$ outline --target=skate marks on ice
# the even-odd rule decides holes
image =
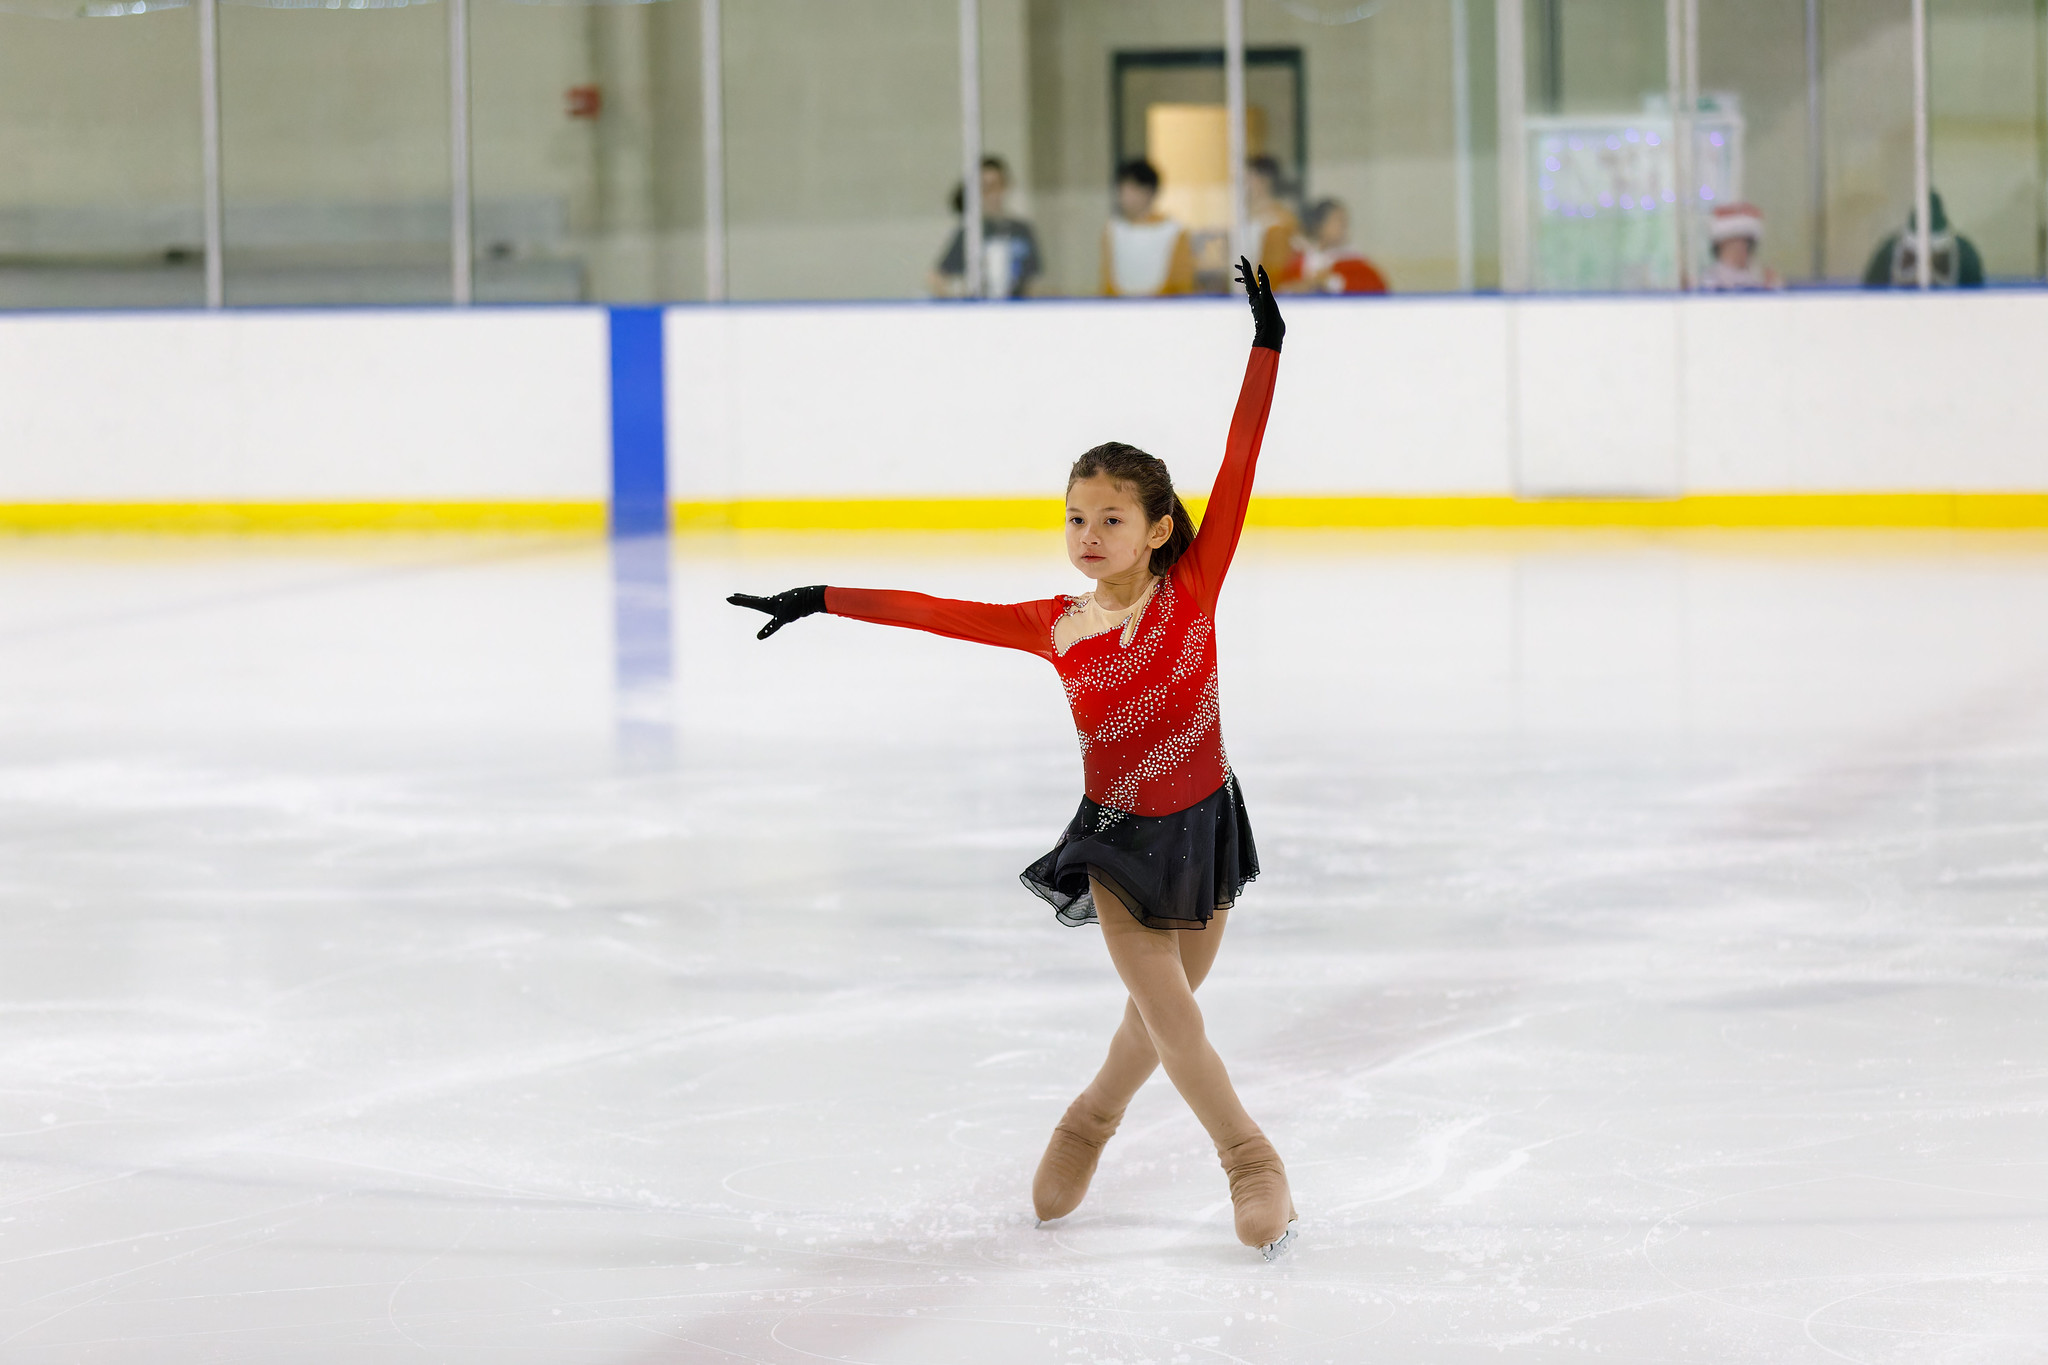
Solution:
[[[33,602],[64,642],[0,658],[0,884],[11,931],[0,987],[0,1360],[31,1362],[401,1361],[1344,1362],[1359,1360],[2033,1361],[2048,1333],[2043,1069],[2048,728],[2026,697],[2044,661],[2013,620],[2041,619],[2048,558],[1773,561],[1662,549],[1319,555],[1312,570],[1359,605],[1353,630],[1320,630],[1299,561],[1250,545],[1225,608],[1225,715],[1266,861],[1202,1002],[1222,1053],[1289,1164],[1302,1241],[1277,1265],[1236,1244],[1215,1153],[1162,1081],[1142,1092],[1075,1215],[1032,1227],[1028,1180],[1049,1128],[1094,1063],[1121,1007],[1093,933],[1058,929],[1012,881],[1072,808],[1074,762],[1056,689],[1025,661],[828,621],[761,647],[719,613],[735,583],[863,578],[1008,600],[1042,590],[1039,564],[679,558],[673,566],[672,764],[625,762],[617,730],[650,683],[616,668],[615,574],[596,550],[475,561],[387,549],[370,574],[295,551],[125,566],[37,550],[31,595],[0,554],[0,601]]]

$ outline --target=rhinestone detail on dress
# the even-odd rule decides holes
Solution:
[[[1213,621],[1182,593],[1169,573],[1121,632],[1109,632],[1075,641],[1054,658],[1073,716],[1084,766],[1085,790],[1110,819],[1114,811],[1156,816],[1188,808],[1219,788],[1230,773],[1220,734],[1220,700]],[[1068,598],[1063,615],[1080,610],[1086,598]]]

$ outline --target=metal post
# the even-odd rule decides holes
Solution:
[[[451,197],[451,296],[454,306],[469,306],[473,298],[473,191],[471,161],[468,0],[449,0],[450,193]]]
[[[1925,0],[1911,0],[1914,116],[1914,167],[1916,238],[1916,285],[1923,290],[1931,289],[1931,180],[1929,134],[1928,34]]]
[[[1454,216],[1458,287],[1461,292],[1471,292],[1475,286],[1475,253],[1473,211],[1471,98],[1468,0],[1451,0],[1451,41],[1454,153]]]
[[[1700,106],[1701,90],[1700,73],[1699,0],[1684,0],[1682,5],[1684,53],[1684,93],[1688,117],[1695,117]]]
[[[1665,0],[1665,17],[1667,101],[1671,117],[1671,158],[1674,204],[1672,226],[1676,288],[1682,291],[1688,288],[1689,234],[1687,226],[1688,210],[1686,187],[1689,176],[1687,168],[1687,125],[1684,115],[1684,70],[1682,0]]]
[[[700,0],[701,111],[705,242],[705,298],[711,302],[723,302],[727,296],[727,260],[723,122],[721,0]]]
[[[1701,193],[1704,188],[1699,158],[1698,113],[1701,105],[1699,41],[1699,0],[1682,0],[1683,96],[1685,135],[1682,143],[1687,171],[1686,193],[1680,198],[1686,206],[1686,236],[1682,239],[1687,251],[1681,287],[1691,288],[1694,256],[1699,247],[1697,218],[1702,202]]]
[[[1688,72],[1686,17],[1686,0],[1665,0],[1665,16],[1667,99],[1671,113],[1672,164],[1674,188],[1673,238],[1675,257],[1676,287],[1683,292],[1692,287],[1692,218],[1695,194],[1693,163],[1693,122],[1687,96]]]
[[[1541,0],[1538,10],[1542,30],[1540,37],[1541,76],[1540,107],[1545,114],[1562,113],[1564,81],[1563,29],[1561,0]]]
[[[1528,288],[1528,197],[1526,179],[1527,139],[1525,129],[1526,79],[1525,35],[1522,0],[1495,0],[1498,143],[1497,151],[1500,249],[1500,287],[1503,293],[1520,293]]]
[[[1231,255],[1233,265],[1239,257],[1251,258],[1255,267],[1260,263],[1253,254],[1257,247],[1252,243],[1246,198],[1246,162],[1247,156],[1244,0],[1224,0],[1227,143],[1231,221]]]
[[[2036,185],[2035,192],[2037,275],[2048,277],[2048,0],[2034,0]]]
[[[205,304],[210,310],[224,307],[224,223],[218,9],[216,0],[197,0],[200,37],[200,83],[202,162],[202,210],[204,249]]]
[[[979,0],[959,0],[960,81],[961,93],[963,295],[978,300],[984,293],[984,228],[981,180],[982,140],[980,74]]]
[[[1826,279],[1826,247],[1827,227],[1826,172],[1823,111],[1823,69],[1821,31],[1821,0],[1805,0],[1808,183],[1811,248],[1810,274],[1816,282]]]

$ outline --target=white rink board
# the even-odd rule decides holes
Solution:
[[[668,325],[671,487],[680,499],[1032,494],[1056,486],[1071,459],[1103,440],[1124,440],[1165,457],[1189,488],[1212,480],[1242,375],[1250,324],[1239,301],[1045,303],[1018,307],[797,307],[671,310]],[[1267,448],[1284,454],[1261,469],[1267,491],[1500,492],[1508,485],[1504,310],[1496,303],[1472,300],[1401,301],[1367,309],[1335,300],[1288,300],[1289,342]]]
[[[2048,426],[2048,390],[2031,378],[2048,358],[2048,295],[2030,292],[1959,295],[1842,294],[1696,298],[1285,300],[1290,337],[1259,484],[1275,494],[1667,495],[1743,492],[2032,491],[2048,488],[2048,469],[2035,434]],[[1239,376],[1245,323],[1234,301],[1050,303],[994,308],[889,305],[670,310],[668,329],[671,488],[679,499],[1026,495],[1044,490],[1070,456],[1104,439],[1127,439],[1169,459],[1183,485],[1199,488],[1212,476]]]
[[[1536,496],[1673,495],[1681,491],[1680,369],[1680,304],[1664,297],[1632,300],[1535,299],[1514,308],[1510,365],[1517,418],[1514,490]]]
[[[273,312],[15,315],[0,321],[0,501],[111,501],[601,499],[609,490],[608,347],[604,312],[596,309],[396,309]]]
[[[1704,299],[1288,299],[1290,336],[1259,486],[1278,495],[1722,493],[2047,490],[2048,391],[2035,380],[2048,353],[2048,294],[2005,292],[1964,295],[1836,294]],[[0,502],[85,501],[592,499],[608,489],[608,342],[601,308],[11,315],[0,322]],[[666,320],[670,487],[678,499],[1027,496],[1045,492],[1074,454],[1105,439],[1127,440],[1163,455],[1190,489],[1211,478],[1241,371],[1249,324],[1234,300],[1050,301],[1011,306],[899,305],[675,306]]]
[[[2048,427],[2048,294],[2033,291],[1914,296],[1865,292],[1768,299],[1691,299],[1684,308],[1684,459],[1688,488],[1700,491],[1937,489],[1961,491],[2030,491],[2048,488],[2048,459],[2041,436]]]

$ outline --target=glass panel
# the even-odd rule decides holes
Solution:
[[[1910,214],[1914,192],[1912,42],[1910,0],[1826,0],[1821,6],[1824,201],[1820,229],[1826,278],[1844,284],[1891,274],[1893,244]]]
[[[1651,0],[1534,0],[1527,5],[1528,195],[1530,286],[1537,290],[1666,290],[1679,284],[1676,214],[1680,199],[1670,108],[1664,6]],[[1700,128],[1701,180],[1725,191],[1740,131],[1712,118]]]
[[[195,305],[203,300],[197,25],[190,10],[173,10],[84,19],[0,13],[0,130],[12,150],[0,186],[0,308]],[[52,12],[75,17],[82,7],[53,3]]]
[[[1033,219],[1043,265],[1036,293],[1095,296],[1120,277],[1122,293],[1227,288],[1228,209],[1221,0],[1151,0],[1141,5],[1090,0],[983,0],[984,143],[1013,164],[1018,209]],[[1299,66],[1264,59],[1247,78],[1256,136],[1291,162],[1301,116]],[[1119,213],[1118,163],[1141,156],[1157,168],[1161,184],[1148,206],[1142,185],[1133,181]]]
[[[2044,226],[2044,154],[2048,154],[2048,135],[2044,135],[2044,41],[2048,41],[2048,16],[2035,0],[1936,0],[1930,6],[1930,97],[1933,186],[1942,198],[1944,214],[1932,218],[1937,232],[1951,222],[1957,259],[1952,273],[1968,282],[1973,259],[1988,281],[2037,280],[2048,274],[2048,226]],[[1932,258],[1938,270],[1945,262],[1938,242]]]
[[[225,7],[220,11],[227,297],[230,304],[446,302],[450,296],[447,12],[441,5],[379,9],[269,9]]]
[[[1718,218],[1702,218],[1694,244],[1694,276],[1710,286],[1767,285],[1777,281],[1809,283],[1826,280],[1825,263],[1817,252],[1825,206],[1816,182],[1816,149],[1809,119],[1808,0],[1743,0],[1699,6],[1699,72],[1702,104],[1722,117],[1720,128],[1708,130],[1708,146],[1701,150],[1711,158],[1713,130],[1729,137]]]
[[[484,2],[471,7],[472,110],[477,296],[481,300],[648,302],[704,296],[702,128],[698,6],[693,3],[568,7]]]
[[[1530,6],[1528,87],[1532,112],[1554,114],[1629,114],[1642,112],[1647,102],[1665,94],[1667,87],[1664,4],[1655,0],[1537,0]]]
[[[723,7],[726,181],[730,294],[735,299],[916,297],[924,294],[952,222],[947,199],[961,172],[959,32],[956,0],[727,0]]]
[[[1497,281],[1492,24],[1491,0],[1449,0],[1429,5],[1341,4],[1331,0],[1255,0],[1247,6],[1248,100],[1252,140],[1279,164],[1282,203],[1264,212],[1266,174],[1253,174],[1248,187],[1264,265],[1291,287],[1339,292],[1369,290],[1381,281],[1398,292],[1443,291]],[[1457,71],[1460,56],[1472,81],[1461,89]],[[1460,151],[1461,100],[1465,142]]]

